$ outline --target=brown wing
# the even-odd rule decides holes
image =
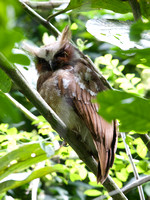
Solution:
[[[76,112],[83,120],[90,131],[92,135],[93,140],[98,153],[98,163],[99,167],[98,168],[97,180],[99,183],[99,181],[103,183],[106,178],[108,174],[109,168],[112,166],[114,159],[116,148],[117,139],[116,124],[115,122],[107,123],[102,117],[97,114],[98,106],[97,104],[91,102],[94,97],[92,94],[95,94],[96,90],[100,90],[100,88],[105,89],[105,88],[99,78],[97,78],[98,82],[99,83],[95,82],[95,87],[96,89],[93,88],[92,77],[91,78],[91,82],[87,81],[82,76],[80,80],[76,78],[75,79],[74,73],[76,72],[71,73],[67,70],[66,72],[59,76],[58,79],[58,87],[61,91],[68,101],[70,101]],[[69,83],[68,85],[64,87],[64,80]],[[79,64],[78,62],[78,67],[80,68],[81,63]],[[74,67],[74,70],[77,70],[79,75],[79,71]],[[94,76],[94,78],[96,82],[96,80]],[[91,89],[93,90],[95,91],[91,91]]]
[[[116,132],[116,126],[115,122],[107,123],[102,117],[97,114],[97,105],[93,103],[91,103],[92,97],[89,92],[86,91],[81,89],[77,83],[76,88],[79,88],[75,91],[78,92],[80,89],[81,96],[81,100],[78,99],[78,95],[77,94],[73,101],[76,111],[81,117],[84,121],[86,125],[89,129],[92,135],[98,154],[98,160],[99,166],[97,178],[98,182],[103,182],[106,178],[108,174],[109,168],[112,167],[112,166],[114,159],[116,148],[117,133]],[[87,101],[87,95],[88,97],[89,101]]]

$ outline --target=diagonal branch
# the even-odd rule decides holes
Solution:
[[[130,5],[132,9],[133,14],[135,21],[140,20],[138,19],[142,19],[141,16],[140,4],[139,3],[137,0],[128,0]]]
[[[34,21],[36,21],[40,24],[41,24],[51,32],[52,32],[53,35],[56,36],[60,35],[60,32],[49,22],[36,12],[30,7],[22,0],[19,0],[19,1],[22,5],[23,6],[25,11],[30,15],[32,16],[30,17],[34,17],[32,18],[36,20]]]
[[[37,2],[36,0],[36,2],[34,1],[24,0],[25,3],[29,6],[35,9],[48,10],[55,8],[63,4],[68,4],[69,2],[69,0],[65,0],[57,1],[56,0],[46,1]]]

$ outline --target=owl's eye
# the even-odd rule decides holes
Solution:
[[[67,52],[63,49],[62,49],[56,53],[54,57],[56,58],[59,57],[67,57],[68,56]]]

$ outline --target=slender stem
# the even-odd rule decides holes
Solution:
[[[134,188],[139,186],[145,183],[150,181],[150,175],[148,175],[135,181],[130,184],[128,184],[128,185],[123,187],[121,190],[122,192],[126,193],[130,191]]]
[[[25,11],[33,17],[37,22],[41,24],[49,30],[52,34],[56,36],[60,35],[60,32],[49,22],[36,12],[30,7],[22,0],[19,0],[19,1],[22,5],[23,6]]]
[[[106,180],[103,184],[104,187],[106,188],[110,187],[110,191],[109,189],[108,192],[111,191],[113,191],[113,187],[117,188],[115,189],[116,193],[117,194],[121,194],[121,197],[117,196],[115,197],[114,195],[114,199],[117,200],[118,199],[119,200],[120,197],[120,200],[123,199],[127,200],[126,196],[124,195],[120,189],[114,182],[110,176],[108,176]],[[109,194],[110,196],[110,193]]]
[[[141,16],[141,12],[139,2],[136,0],[129,0],[129,3],[132,9],[133,15],[136,22],[138,19],[142,19]]]
[[[61,10],[55,13],[50,15],[50,16],[47,17],[48,22],[49,21],[53,18],[57,16],[66,12],[67,12],[67,9],[62,9],[64,10]]]
[[[40,181],[40,178],[37,178],[35,179],[30,182],[31,194],[31,200],[37,200],[38,198],[38,193],[37,195]],[[36,167],[37,165],[37,169],[42,168],[46,167],[45,166],[45,161],[41,161],[43,162],[37,163]]]
[[[3,94],[18,108],[24,113],[26,117],[32,121],[34,121],[38,119],[38,118],[29,111],[21,104],[13,98],[10,94],[6,93]]]
[[[126,143],[125,139],[126,137],[125,133],[122,132],[121,135],[125,146],[126,152],[129,158],[129,160],[132,166],[134,175],[136,180],[139,180],[139,176],[135,165],[133,161],[131,153],[129,147]],[[142,186],[143,185],[139,186],[138,187],[139,195],[141,200],[145,200],[144,194]]]
[[[37,197],[38,195],[37,194],[39,186],[40,180],[40,178],[38,178],[34,179],[31,183],[32,183],[32,189],[31,196],[31,200],[37,200],[38,198]]]

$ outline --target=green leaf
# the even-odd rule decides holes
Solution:
[[[71,169],[70,174],[70,180],[73,182],[79,180],[80,180],[80,175],[73,172],[72,171]]]
[[[92,172],[88,172],[88,176],[90,180],[90,182],[97,182],[96,177]]]
[[[123,168],[123,170],[122,168],[120,172],[116,172],[116,177],[120,180],[124,182],[126,182],[128,178],[128,174],[129,175],[127,170]]]
[[[118,179],[117,178],[113,178],[114,182],[116,183],[119,188],[121,188],[123,186],[122,182]]]
[[[11,122],[16,123],[20,123],[22,119],[22,114],[10,101],[5,95],[4,93],[0,91],[0,121],[9,123]],[[5,127],[5,124],[4,125]]]
[[[118,142],[117,147],[118,148],[124,149],[125,148],[124,143],[125,142]]]
[[[144,187],[144,191],[146,192],[147,196],[150,196],[150,183],[146,183],[146,185]]]
[[[127,172],[129,173],[133,172],[133,169],[131,164],[129,164],[126,168]]]
[[[11,88],[11,80],[5,72],[1,69],[0,70],[0,90],[5,93],[9,92]]]
[[[136,164],[139,168],[140,168],[145,172],[147,172],[149,169],[149,162],[147,161],[142,160],[140,161]]]
[[[150,101],[132,94],[124,92],[119,91],[107,90],[109,91],[100,92],[97,97],[97,100],[100,105],[99,114],[105,118],[106,120],[110,121],[114,119],[119,119],[120,121],[120,130],[125,131],[131,131],[133,130],[139,132],[144,132],[150,130],[150,114],[149,116],[150,110]]]
[[[16,135],[18,131],[17,130],[14,126],[13,128],[8,129],[7,132],[8,135]]]
[[[140,143],[138,144],[136,149],[138,154],[141,158],[145,158],[147,153],[147,148],[145,144],[144,143]]]
[[[27,183],[37,178],[39,178],[45,176],[45,175],[50,173],[55,172],[55,168],[54,170],[53,167],[46,167],[42,168],[38,169],[40,170],[36,170],[30,174],[27,178],[21,181],[13,180],[8,180],[0,183],[0,193],[5,192],[11,189],[18,187]]]
[[[84,193],[85,195],[90,196],[98,196],[102,194],[102,192],[95,189],[88,189],[90,190],[86,190]]]
[[[135,139],[131,137],[133,136],[127,135],[126,134],[126,139],[125,140],[128,145],[131,146],[133,145],[133,139]]]
[[[62,13],[66,13],[68,11],[72,10],[74,11],[75,9],[77,13],[77,11],[84,12],[91,11],[93,9],[99,10],[100,9],[104,9],[111,10],[118,13],[125,13],[132,12],[131,8],[128,2],[127,1],[123,1],[123,2],[119,0],[106,1],[100,0],[71,0],[68,5],[65,9],[58,12],[50,16],[50,18],[51,18],[58,15]]]
[[[86,25],[87,31],[99,40],[102,41],[107,42],[116,46],[124,50],[127,50],[136,46],[135,42],[131,41],[130,42],[129,33],[131,22],[126,22],[117,20],[107,19],[91,19],[87,21]]]
[[[0,131],[6,132],[9,126],[10,125],[2,123],[1,125],[0,123]]]
[[[79,171],[80,179],[83,180],[85,179],[87,175],[87,171],[85,167],[85,165],[81,165],[81,168],[80,166]]]
[[[15,150],[12,151],[8,153],[4,156],[0,158],[0,180],[4,178],[10,174],[14,172],[18,172],[22,170],[27,168],[32,165],[47,159],[48,158],[46,153],[42,150],[40,145],[39,142],[34,142],[36,143],[30,143],[20,146]],[[47,142],[46,144],[48,145],[51,144]]]
[[[130,6],[129,6],[128,2],[121,2],[118,0],[113,0],[110,2],[111,1],[95,0],[71,0],[68,6],[65,10],[69,11],[67,10],[77,9],[77,8],[81,10],[79,11],[88,11],[92,9],[98,9],[102,8],[104,9],[113,10],[115,12],[119,13],[123,13],[130,12],[131,10]]]
[[[9,57],[10,62],[15,63],[22,65],[30,65],[30,60],[26,55],[22,54],[11,54]]]
[[[120,72],[124,70],[125,66],[124,65],[120,65],[119,64],[118,69]]]
[[[119,160],[117,159],[116,158],[115,163],[112,168],[113,169],[116,171],[120,171],[121,169],[126,168],[126,166],[123,162],[123,160]]]
[[[6,57],[6,54],[8,58],[10,54],[11,56],[11,51],[14,46],[15,42],[19,42],[23,37],[23,33],[22,33],[21,29],[18,28],[14,29],[10,29],[6,30],[1,27],[0,28],[0,36],[1,40],[0,45],[0,51],[3,52]]]
[[[130,39],[134,41],[139,41],[142,37],[142,33],[143,31],[145,36],[146,34],[145,35],[146,30],[149,30],[150,28],[150,22],[145,23],[140,20],[132,24],[130,31]],[[149,33],[148,34],[149,36]]]
[[[55,164],[53,167],[54,170],[64,174],[64,173],[69,172],[68,168],[64,165],[62,164]]]
[[[150,48],[140,49],[135,49],[137,48],[133,49],[132,49],[124,51],[121,50],[117,50],[120,56],[123,56],[121,55],[126,54],[131,61],[130,62],[136,65],[136,64],[140,65],[138,64],[144,64],[146,66],[150,66],[150,55],[149,57],[150,52]],[[148,42],[145,43],[148,44],[150,46]]]
[[[136,36],[134,35],[133,37],[133,33],[136,34],[135,27],[135,23],[134,25],[131,21],[122,21],[110,19],[91,19],[87,21],[86,25],[87,31],[97,38],[98,40],[102,41],[107,42],[116,46],[117,46],[122,49],[125,50],[131,49],[137,47],[135,48],[141,49],[145,48],[149,48],[150,44],[150,38],[148,30],[146,33],[141,34],[140,33],[145,30],[144,28],[148,29],[149,31],[149,24],[145,25],[144,23],[143,29],[140,25],[142,24],[139,24],[139,29],[140,29],[139,33],[137,30],[137,34],[138,36],[140,35],[140,37],[139,37],[135,39]],[[133,28],[132,29],[132,24],[133,24]],[[130,28],[131,26],[131,30],[130,32]],[[141,41],[138,40],[142,39],[141,40]],[[129,36],[130,33],[130,38]],[[134,38],[134,42],[133,40]]]

